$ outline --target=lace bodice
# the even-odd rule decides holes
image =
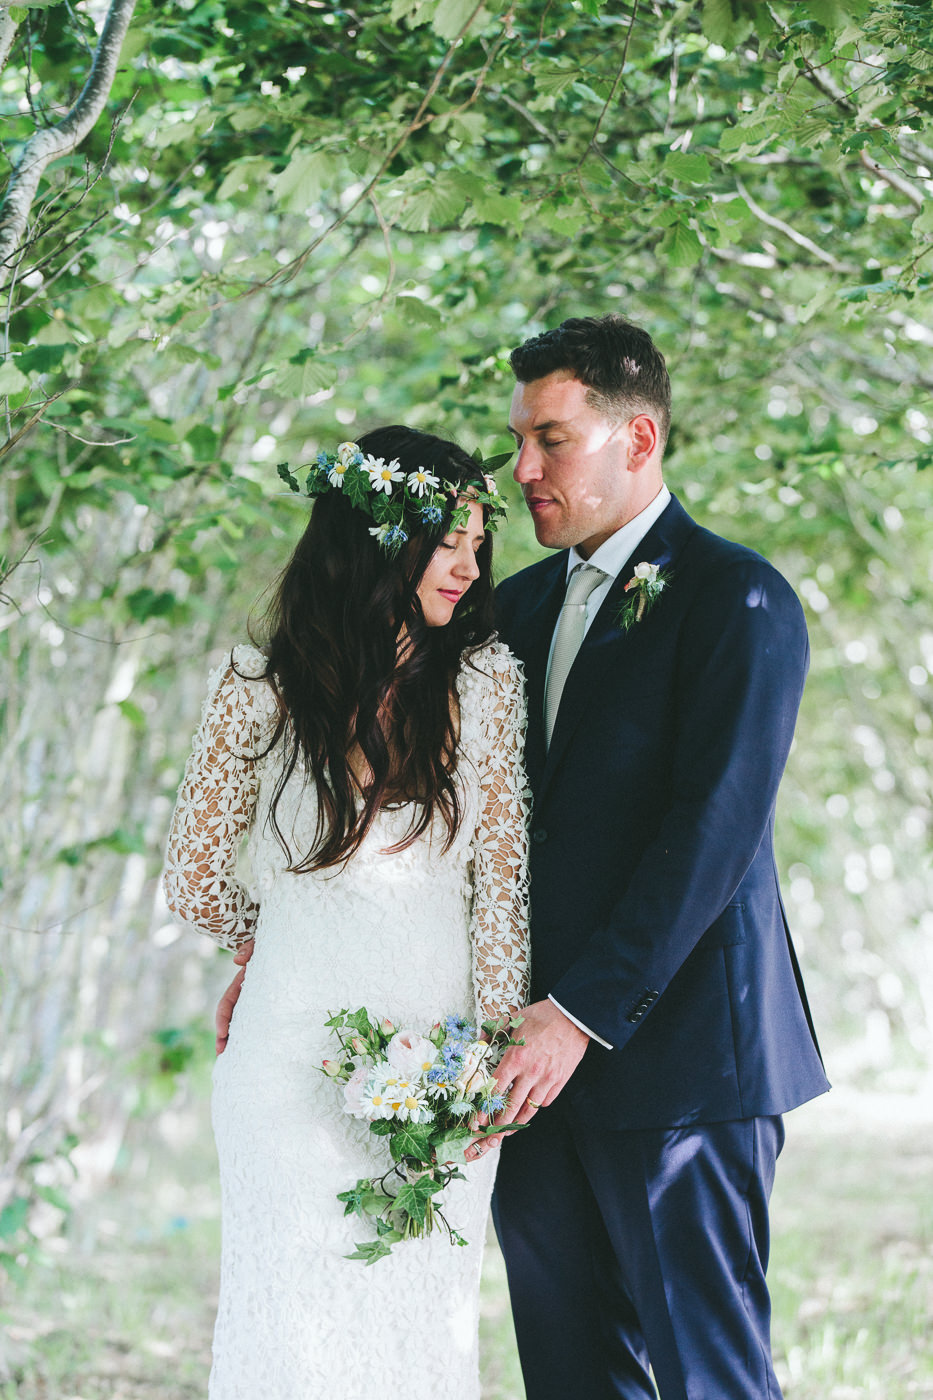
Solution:
[[[404,809],[383,812],[350,866],[396,864],[400,875],[408,870],[415,885],[443,864],[455,864],[471,888],[471,941],[475,996],[484,1016],[494,1016],[523,1005],[528,979],[527,825],[529,802],[522,760],[526,705],[520,665],[502,645],[493,641],[462,666],[457,682],[461,733],[457,762],[464,817],[452,847],[444,853],[441,821],[411,848],[392,855],[384,849],[404,834],[411,814]],[[163,884],[170,909],[227,948],[237,948],[254,936],[262,898],[280,880],[331,881],[335,872],[289,875],[284,854],[268,826],[269,804],[281,768],[281,745],[269,749],[279,713],[270,684],[262,679],[266,658],[252,646],[235,647],[230,662],[214,671],[173,817]],[[301,774],[291,776],[278,809],[279,824],[288,816],[291,850],[306,850],[313,835],[315,812],[312,792]],[[248,875],[241,871],[241,846],[249,832]]]

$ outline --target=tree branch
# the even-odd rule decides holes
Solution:
[[[0,264],[7,263],[17,252],[26,229],[30,210],[41,179],[50,162],[75,150],[91,131],[104,108],[114,79],[122,45],[134,11],[136,0],[111,0],[87,81],[71,109],[56,126],[36,131],[27,141],[11,176],[0,212]]]
[[[8,9],[5,5],[0,11],[0,72],[4,68],[14,41],[17,29],[17,23],[12,18]]]
[[[860,161],[864,168],[874,176],[882,180],[909,200],[918,211],[924,207],[924,198],[909,181],[892,170],[881,167],[875,160],[871,158],[863,148],[860,152]]]
[[[853,266],[841,263],[831,254],[821,248],[808,237],[798,232],[788,224],[763,210],[748,192],[741,181],[736,179],[737,191],[747,204],[753,215],[766,225],[780,232],[792,242],[837,272],[843,275],[853,275],[858,269]]]

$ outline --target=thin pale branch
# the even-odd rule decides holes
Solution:
[[[894,171],[880,166],[863,148],[860,152],[860,161],[864,168],[877,178],[883,181],[906,198],[918,211],[924,207],[924,197],[908,180]]]
[[[71,109],[57,125],[36,131],[27,141],[12,173],[0,212],[0,264],[6,263],[14,256],[22,241],[27,226],[30,210],[43,174],[52,161],[75,150],[91,131],[104,108],[115,76],[122,45],[134,11],[136,0],[111,0],[87,81]]]
[[[859,270],[852,265],[843,264],[833,255],[785,222],[761,208],[740,181],[736,179],[736,188],[752,213],[759,221],[781,233],[798,247],[808,252],[818,260],[842,275],[852,275]]]
[[[8,8],[4,5],[0,10],[0,72],[4,68],[13,44],[17,29],[17,23],[12,17]]]

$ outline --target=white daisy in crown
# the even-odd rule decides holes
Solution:
[[[342,489],[344,484],[344,478],[348,470],[350,464],[342,460],[338,455],[328,471],[327,476],[330,485],[338,489]]]
[[[387,463],[385,459],[368,456],[364,459],[363,465],[369,476],[373,491],[382,491],[388,495],[392,493],[393,485],[404,481],[405,475],[397,458]]]
[[[339,462],[345,467],[357,464],[362,460],[362,454],[357,443],[350,441],[346,441],[339,444],[337,450],[336,455]]]
[[[422,498],[427,490],[436,491],[440,484],[437,476],[422,468],[409,474],[408,479],[408,486],[411,493]]]

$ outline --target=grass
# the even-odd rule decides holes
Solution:
[[[933,1188],[933,1107],[919,1098],[884,1098],[839,1092],[791,1116],[773,1206],[774,1238],[770,1276],[775,1308],[773,1349],[787,1400],[933,1400]],[[0,1381],[0,1400],[196,1400],[205,1397],[220,1241],[213,1159],[203,1140],[144,1158],[141,1150],[117,1182],[83,1211],[70,1243],[34,1268],[16,1297],[7,1296],[0,1319],[9,1375]],[[501,1259],[490,1243],[484,1280],[482,1338],[484,1400],[523,1400]]]

